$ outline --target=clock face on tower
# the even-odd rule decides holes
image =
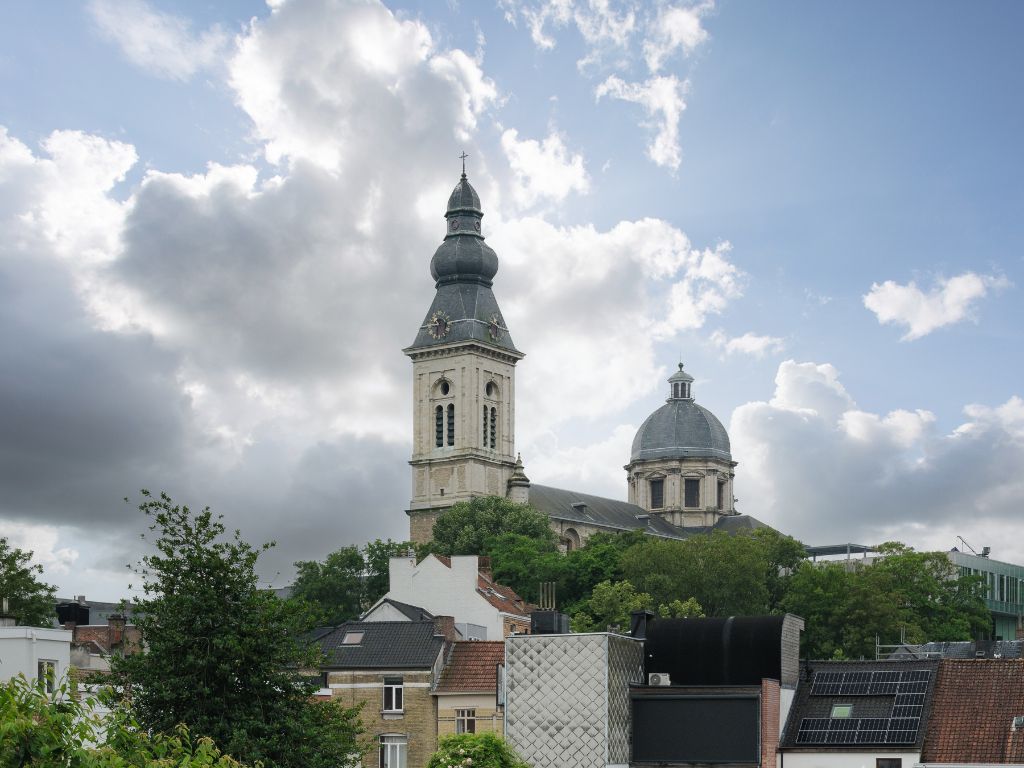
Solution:
[[[440,339],[446,336],[450,329],[450,317],[444,312],[438,309],[430,318],[427,325],[428,331],[434,339]]]
[[[499,315],[495,314],[491,316],[488,325],[488,334],[493,341],[498,341],[503,337],[504,330],[501,324]]]

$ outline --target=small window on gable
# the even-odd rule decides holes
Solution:
[[[843,719],[852,717],[853,705],[849,704],[833,704],[831,712],[831,718]]]
[[[349,631],[342,637],[342,645],[357,645],[361,643],[364,635],[364,631]]]
[[[684,481],[684,506],[688,508],[694,508],[699,506],[700,502],[700,478],[686,478]]]
[[[650,508],[657,509],[664,507],[664,478],[650,479]]]

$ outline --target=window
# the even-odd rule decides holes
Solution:
[[[449,404],[447,407],[447,446],[454,446],[455,438],[455,408],[454,404]]]
[[[488,445],[488,407],[484,404],[482,411],[482,444],[485,449]]]
[[[902,764],[902,758],[876,758],[876,768],[901,768]]]
[[[664,479],[660,478],[650,480],[650,505],[652,509],[662,508],[664,505]]]
[[[380,768],[407,768],[407,737],[403,735],[382,735],[380,738]]]
[[[349,631],[342,637],[342,645],[356,645],[360,644],[364,635],[364,631]]]
[[[492,407],[490,410],[489,434],[490,440],[490,448],[496,448],[496,408]]]
[[[54,693],[56,685],[56,661],[40,659],[37,663],[37,680],[39,685],[44,688],[47,693]]]
[[[438,405],[435,410],[435,443],[436,447],[443,447],[443,442],[444,414],[444,410],[442,406]]]
[[[853,705],[847,704],[836,704],[832,706],[831,714],[831,718],[850,718],[852,714]]]
[[[384,677],[383,694],[383,712],[399,712],[403,711],[403,682],[401,677]]]
[[[456,709],[456,734],[476,733],[475,721],[475,709]]]
[[[723,510],[725,507],[724,503],[725,497],[725,483],[719,483],[717,489],[717,506],[719,510]]]
[[[700,496],[700,479],[694,478],[686,478],[684,482],[684,507],[698,507]]]
[[[450,393],[450,384],[446,380],[442,380],[439,387],[441,395],[446,396]]]
[[[488,397],[495,397],[497,393],[497,387],[494,382],[488,382],[485,389],[485,392]]]

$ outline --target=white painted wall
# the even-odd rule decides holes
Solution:
[[[469,623],[486,627],[487,640],[503,639],[502,613],[477,592],[478,566],[478,556],[452,556],[450,568],[431,554],[417,565],[414,558],[391,558],[389,565],[390,590],[384,597],[420,607],[437,616],[453,616],[456,623]]]
[[[17,626],[2,626],[0,630],[0,681],[6,681],[21,673],[30,681],[35,681],[37,676],[37,665],[39,660],[51,660],[56,662],[56,675],[58,682],[66,676],[70,663],[70,646],[73,634],[70,630]]]
[[[389,603],[383,602],[370,609],[361,619],[361,621],[370,622],[394,622],[409,621],[410,618]]]
[[[779,729],[779,736],[781,737],[786,725],[791,707],[795,697],[796,690],[784,687],[780,689],[780,706]]]
[[[838,752],[793,752],[788,750],[780,754],[777,764],[780,768],[875,768],[877,758],[895,758],[902,759],[902,768],[912,768],[920,759],[920,751]]]

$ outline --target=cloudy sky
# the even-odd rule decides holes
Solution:
[[[411,342],[433,295],[427,263],[444,233],[442,213],[464,150],[485,210],[484,231],[502,261],[494,289],[523,360],[519,365],[517,445],[533,481],[625,498],[624,465],[635,429],[668,393],[664,380],[681,357],[696,377],[695,395],[730,428],[740,509],[808,543],[903,541],[948,550],[958,535],[1006,560],[1024,563],[1024,387],[1022,381],[1024,50],[1018,43],[1024,8],[1020,3],[617,2],[609,0],[499,0],[428,2],[94,0],[77,4],[5,3],[0,19],[0,534],[33,551],[60,592],[114,600],[125,594],[145,521],[130,502],[143,487],[219,511],[251,541],[277,540],[263,567],[269,583],[287,584],[293,560],[318,558],[343,545],[406,535],[411,422],[410,363],[400,350]]]

